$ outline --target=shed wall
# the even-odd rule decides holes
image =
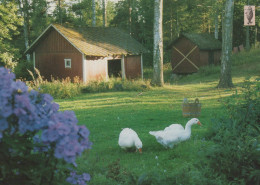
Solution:
[[[80,77],[81,81],[83,79],[82,64],[82,54],[62,36],[54,29],[52,27],[50,31],[44,38],[43,36],[41,42],[40,40],[35,50],[35,67],[40,70],[41,75],[45,77],[48,81],[52,77],[61,79],[63,78],[70,77],[72,80],[76,76]],[[65,68],[65,64],[64,59],[71,59],[71,68]]]
[[[200,50],[200,65],[198,67],[204,66],[210,64],[208,63],[209,57],[209,51],[207,50]]]
[[[214,63],[215,65],[219,65],[221,61],[221,50],[216,50],[214,53]]]
[[[125,70],[126,78],[130,79],[133,78],[137,78],[141,77],[141,55],[129,55],[125,57]]]
[[[195,47],[197,46],[191,42],[191,41],[184,37],[183,37],[179,39],[178,39],[171,49],[171,60],[172,68],[174,73],[190,73],[197,72],[197,69],[186,59],[185,59],[180,63],[181,60]],[[197,47],[187,58],[191,60],[196,66],[200,65],[200,57],[199,48]],[[182,55],[177,51],[173,48],[175,47],[184,55]]]

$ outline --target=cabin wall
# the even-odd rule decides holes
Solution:
[[[191,42],[191,41],[184,37],[180,37],[182,38],[178,39],[171,49],[171,60],[172,68],[174,73],[184,74],[197,72],[197,69],[186,59],[183,60],[184,56],[188,56],[187,55],[196,45]],[[199,51],[200,51],[198,47],[187,57],[197,66],[198,66],[200,62],[200,56]],[[182,54],[175,50],[174,47],[178,49]],[[179,62],[182,61],[181,63]]]
[[[82,54],[53,28],[51,28],[50,32],[44,37],[39,41],[38,45],[35,49],[35,67],[40,70],[41,75],[48,80],[51,80],[51,77],[62,79],[63,78],[69,77],[72,79],[77,76],[82,80],[83,78],[82,65]],[[65,68],[65,63],[64,59],[71,59],[71,68]]]
[[[108,78],[108,68],[107,58],[95,57],[97,58],[90,57],[86,57],[86,65],[84,70],[86,71],[86,76],[87,82],[92,81],[99,80],[103,80]]]
[[[142,71],[140,70],[142,70],[141,65],[141,55],[129,55],[125,57],[125,72],[126,78],[131,79],[136,78],[140,78],[141,76]]]

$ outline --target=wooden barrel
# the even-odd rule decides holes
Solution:
[[[194,102],[191,103],[187,101],[184,101],[182,105],[182,109],[183,117],[199,117],[201,113],[201,103],[200,103],[198,98],[196,98]]]

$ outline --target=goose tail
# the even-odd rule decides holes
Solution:
[[[155,136],[156,136],[156,131],[149,131],[149,134]]]

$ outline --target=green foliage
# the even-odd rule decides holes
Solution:
[[[32,76],[29,74],[28,70],[33,71],[33,63],[31,62],[29,62],[25,60],[20,60],[17,64],[14,70],[14,72],[16,76],[17,79],[30,80],[32,80]]]
[[[260,184],[260,136],[260,85],[259,80],[253,81],[244,81],[242,94],[236,93],[225,101],[225,103],[227,110],[227,116],[214,120],[210,130],[211,138],[216,144],[211,146],[211,150],[206,151],[210,165],[215,172],[225,175],[229,181],[238,184]]]
[[[256,49],[251,49],[250,51],[246,52],[242,52],[232,55],[232,65],[234,66],[245,65],[249,66],[247,65],[251,63],[255,63],[257,64],[260,58],[260,49],[258,48],[254,48]],[[257,68],[256,65],[255,67]]]
[[[8,3],[1,3],[0,6],[0,18],[1,16],[0,23],[0,66],[4,66],[13,70],[16,64],[14,60],[14,58],[18,56],[18,50],[14,46],[12,38],[20,33],[17,29],[18,26],[21,25],[21,19],[18,15],[17,12],[17,8],[15,4],[11,2]]]
[[[53,155],[54,151],[50,151],[50,153],[44,152],[33,152],[35,147],[38,147],[33,141],[33,136],[36,134],[32,132],[30,134],[29,132],[23,135],[16,134],[8,137],[7,135],[3,138],[0,144],[1,148],[1,153],[0,157],[1,161],[1,168],[0,181],[4,179],[3,183],[8,185],[15,184],[27,184],[29,185],[47,183],[56,183],[61,182],[55,180],[62,179],[62,175],[54,172],[61,165],[66,163],[62,163],[49,154]],[[66,179],[70,171],[65,169],[63,179]],[[41,146],[39,143],[39,147]]]
[[[82,92],[99,92],[118,91],[142,91],[147,90],[151,88],[150,83],[149,81],[135,80],[123,80],[120,78],[111,78],[107,81],[93,81],[89,82],[86,86],[82,88]]]

